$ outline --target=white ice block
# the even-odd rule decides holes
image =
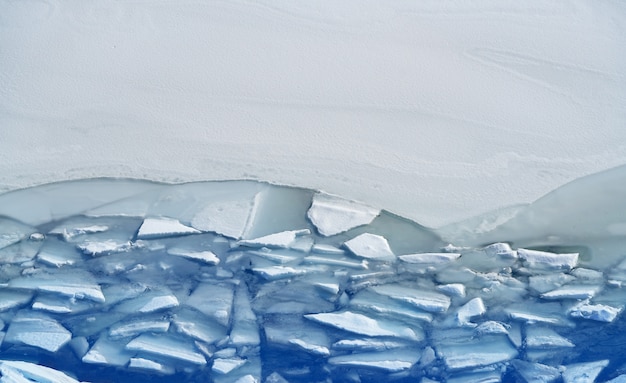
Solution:
[[[448,284],[440,285],[436,286],[437,290],[447,294],[451,296],[460,297],[465,297],[466,293],[465,285],[464,285],[460,283],[451,283],[453,284]]]
[[[97,256],[104,255],[112,253],[117,253],[124,252],[128,251],[134,247],[133,243],[129,241],[107,240],[89,240],[77,244],[76,247],[80,250],[87,255]]]
[[[414,330],[402,324],[382,319],[375,319],[361,314],[347,311],[339,312],[313,314],[306,314],[305,318],[327,325],[358,334],[375,337],[380,336],[386,336],[404,338],[415,340],[423,339],[423,333]]]
[[[260,342],[259,328],[256,319],[256,314],[252,311],[248,295],[246,284],[242,283],[237,289],[234,300],[233,311],[233,322],[230,334],[230,341],[235,346],[258,346]]]
[[[351,252],[357,256],[368,259],[380,261],[391,261],[395,260],[395,256],[390,247],[386,239],[382,236],[369,233],[364,233],[360,235],[344,243],[344,244]]]
[[[135,313],[149,313],[161,310],[163,310],[179,306],[179,302],[176,296],[167,291],[158,291],[158,290],[144,294],[132,299],[127,300],[115,307],[115,310],[120,312]]]
[[[148,238],[153,238],[173,236],[193,234],[202,232],[201,231],[183,224],[176,219],[164,217],[158,218],[146,218],[141,225],[137,234],[137,238],[141,239]]]
[[[208,316],[215,319],[220,323],[225,326],[229,325],[231,315],[234,295],[234,288],[230,285],[219,285],[207,283],[200,283],[186,301],[186,305],[193,307]]]
[[[482,300],[480,297],[472,299],[458,309],[456,316],[456,319],[459,324],[464,325],[469,324],[471,319],[486,313],[486,309]]]
[[[173,255],[178,256],[200,262],[209,265],[216,265],[220,263],[220,259],[216,254],[211,251],[191,251],[175,248],[167,249],[167,253]]]
[[[213,361],[212,371],[218,374],[228,374],[234,370],[242,366],[246,363],[246,359],[236,358],[218,358]]]
[[[572,348],[576,346],[573,343],[550,328],[537,326],[528,326],[526,332],[526,346],[529,348],[540,348],[542,349],[560,347],[565,347]]]
[[[143,334],[132,340],[126,345],[126,349],[158,356],[164,358],[188,363],[196,365],[202,365],[206,364],[206,360],[204,356],[196,350],[192,342],[185,342],[164,336],[159,336],[148,334]]]
[[[554,290],[566,284],[575,280],[576,278],[571,275],[563,273],[553,273],[555,274],[537,275],[531,275],[529,278],[529,287],[533,290],[539,293],[545,293],[549,291]]]
[[[445,312],[450,305],[451,301],[448,296],[434,292],[395,284],[390,284],[372,287],[371,290],[379,294],[385,295],[400,301],[409,303],[423,310],[436,313]]]
[[[109,336],[114,339],[116,338],[133,337],[145,332],[154,333],[163,333],[167,332],[170,326],[170,322],[165,320],[136,320],[136,321],[124,323],[119,323],[112,326],[109,330]]]
[[[593,297],[600,288],[599,286],[589,285],[566,285],[551,291],[541,294],[541,298],[551,300],[576,299],[589,299]]]
[[[407,370],[413,366],[420,359],[420,354],[417,350],[413,349],[408,350],[404,349],[393,350],[382,352],[355,353],[333,357],[329,358],[328,362],[332,365],[337,365],[341,366],[365,368],[372,368],[389,372],[398,372]]]
[[[257,238],[241,240],[237,242],[238,245],[243,246],[257,248],[263,247],[274,248],[288,248],[295,244],[297,237],[310,234],[309,229],[304,229],[300,230],[293,230],[280,232]]]
[[[555,382],[560,377],[561,373],[557,368],[542,364],[529,362],[517,359],[510,361],[515,370],[521,377],[525,383],[548,383]]]
[[[325,194],[319,193],[314,195],[311,206],[306,214],[322,236],[332,236],[349,230],[353,228],[371,223],[380,213],[380,210],[373,208],[351,201]]]
[[[29,316],[19,316],[13,319],[10,324],[5,336],[4,342],[19,344],[36,347],[51,352],[56,352],[63,346],[71,340],[72,334],[55,320],[46,316],[34,315]]]
[[[227,337],[227,328],[222,324],[216,322],[216,321],[208,319],[202,314],[190,309],[185,309],[178,312],[177,313],[172,322],[175,331],[186,336],[203,342],[207,344],[213,344],[219,342]]]
[[[577,265],[579,254],[577,253],[568,253],[560,254],[549,252],[525,249],[520,248],[518,251],[518,255],[528,267],[544,269],[562,269],[569,270],[573,268]]]
[[[0,312],[4,311],[27,304],[31,301],[33,297],[33,293],[30,291],[7,289],[3,288],[0,291]]]
[[[609,364],[609,360],[601,360],[599,361],[574,364],[565,366],[565,371],[562,372],[562,375],[564,383],[593,383],[602,370]]]
[[[473,341],[468,339],[466,342],[451,344],[435,345],[435,347],[449,369],[454,370],[482,367],[506,361],[514,358],[518,353],[506,337],[501,336],[490,339],[483,338]]]
[[[252,268],[252,271],[258,274],[265,279],[269,281],[273,281],[279,279],[290,278],[307,274],[308,271],[306,269],[296,268],[288,266],[271,266],[267,267]]]
[[[60,371],[44,366],[24,361],[10,360],[0,360],[0,367],[8,367],[20,372],[23,376],[36,382],[65,383],[79,383],[77,380]]]
[[[617,316],[622,312],[622,308],[618,308],[602,304],[591,304],[586,302],[582,302],[582,303],[575,306],[569,311],[570,316],[576,318],[580,318],[592,320],[602,322],[610,322],[614,321]]]
[[[105,334],[101,334],[99,338],[89,350],[82,358],[82,362],[85,363],[121,367],[126,365],[134,354],[133,352],[125,349],[126,342],[123,342],[110,339]]]
[[[170,366],[144,358],[130,358],[128,368],[132,370],[136,370],[144,372],[160,374],[161,375],[170,375],[175,373],[175,369],[171,366]]]
[[[398,256],[398,258],[407,263],[412,264],[443,264],[452,262],[458,259],[462,255],[459,253],[417,253],[415,254],[410,254]]]

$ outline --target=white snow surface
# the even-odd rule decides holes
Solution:
[[[593,0],[444,2],[399,0],[394,2],[317,0],[304,2],[281,0],[206,2],[110,1],[80,2],[0,0],[0,83],[0,192],[54,181],[101,176],[146,178],[170,182],[225,179],[257,179],[320,190],[390,210],[428,226],[440,226],[501,207],[531,202],[568,181],[626,163],[626,50],[626,5],[620,1],[598,2]],[[240,225],[226,233],[238,237]]]

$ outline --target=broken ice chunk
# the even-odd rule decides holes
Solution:
[[[167,253],[173,255],[201,262],[210,265],[215,265],[219,264],[220,260],[216,254],[211,251],[201,251],[197,252],[184,250],[184,249],[173,248],[167,250]]]
[[[126,323],[119,323],[112,326],[109,331],[109,336],[113,339],[127,337],[133,337],[145,332],[156,333],[162,333],[167,332],[170,326],[170,322],[163,320],[136,320]]]
[[[276,321],[270,320],[265,322],[264,327],[267,342],[272,343],[290,346],[294,346],[311,354],[321,356],[329,356],[330,341],[326,331],[317,327],[310,322],[304,320],[300,317],[284,316]]]
[[[232,197],[222,200],[211,201],[203,208],[194,215],[191,221],[191,225],[195,228],[204,231],[208,231],[217,233],[233,239],[238,239],[242,237],[254,219],[256,208],[259,202],[259,193],[251,196],[247,194],[242,196],[238,199],[231,199]]]
[[[133,248],[135,246],[129,241],[122,241],[112,240],[96,241],[88,240],[84,242],[77,244],[76,247],[81,250],[84,254],[88,255],[97,256],[104,255],[112,253],[116,253],[125,252]]]
[[[574,364],[565,366],[565,371],[563,371],[562,375],[564,383],[580,383],[595,382],[597,377],[604,368],[609,364],[609,360],[601,360],[599,361]]]
[[[619,308],[601,304],[591,304],[587,302],[584,302],[573,307],[570,311],[570,316],[576,318],[580,318],[598,321],[603,322],[612,322],[619,314],[622,310]]]
[[[345,257],[327,256],[315,255],[305,257],[303,261],[306,263],[313,264],[327,265],[334,266],[351,268],[356,269],[368,269],[368,261],[364,259],[359,261]]]
[[[332,365],[366,368],[373,368],[390,372],[396,372],[408,370],[412,366],[420,360],[420,355],[419,351],[415,350],[399,349],[401,350],[393,350],[382,352],[356,353],[329,358],[328,362]]]
[[[0,249],[1,249],[16,243],[27,237],[27,236],[36,231],[31,227],[9,218],[0,217]]]
[[[236,346],[241,346],[245,345],[252,346],[256,346],[260,344],[260,339],[258,326],[256,320],[256,316],[251,308],[246,286],[243,282],[238,288],[235,296],[234,303],[233,313],[234,318],[230,336],[231,343]]]
[[[72,336],[70,332],[53,319],[49,317],[29,314],[28,316],[19,316],[13,319],[6,333],[4,341],[9,343],[20,344],[36,347],[51,352],[56,352],[70,340]]]
[[[83,363],[113,366],[121,367],[126,365],[131,357],[134,356],[134,353],[125,349],[125,342],[117,341],[108,338],[106,334],[102,334],[89,350],[82,358]]]
[[[579,253],[570,253],[560,254],[535,250],[523,249],[519,248],[518,251],[519,256],[524,262],[527,267],[543,269],[562,269],[569,270],[575,267],[578,261]]]
[[[167,291],[160,291],[153,291],[123,302],[115,308],[116,311],[128,313],[133,313],[137,312],[142,313],[148,313],[179,306],[178,299],[174,295]]]
[[[311,248],[312,252],[320,254],[342,255],[346,252],[344,250],[331,245],[323,244],[316,244]]]
[[[4,289],[3,287],[0,291],[0,312],[6,311],[16,307],[22,306],[30,302],[33,296],[33,293],[29,291],[18,290]]]
[[[28,382],[32,381],[49,383],[79,383],[76,379],[72,378],[64,373],[45,366],[35,364],[23,361],[9,360],[0,360],[0,368],[4,367],[8,367],[12,369],[17,370],[20,374],[29,379]]]
[[[545,293],[560,287],[563,285],[576,279],[576,278],[568,274],[560,273],[555,274],[539,275],[529,276],[529,287],[533,290],[539,293]]]
[[[289,278],[306,274],[308,271],[305,269],[299,269],[288,266],[271,266],[267,267],[253,268],[252,271],[258,274],[268,281],[272,281],[280,279]]]
[[[509,332],[506,325],[502,323],[495,321],[487,321],[478,325],[474,330],[474,335],[478,337],[485,335],[494,334],[509,334]]]
[[[494,243],[487,246],[483,248],[483,249],[487,255],[492,256],[498,255],[503,257],[512,258],[517,258],[517,252],[511,249],[510,245],[507,243]]]
[[[560,335],[550,328],[533,326],[528,326],[526,333],[526,346],[529,348],[543,348],[566,347],[574,347],[576,346],[567,339]]]
[[[461,325],[465,325],[469,324],[471,319],[477,316],[483,315],[487,311],[481,298],[477,296],[477,298],[472,299],[465,304],[457,311],[456,318],[457,322]]]
[[[358,334],[369,336],[387,336],[405,338],[417,341],[421,340],[424,336],[421,331],[418,332],[402,324],[382,319],[375,319],[361,314],[347,311],[339,312],[313,314],[306,314],[305,318],[327,325]]]
[[[238,245],[243,246],[257,248],[261,247],[276,248],[290,248],[296,241],[297,237],[310,234],[309,229],[303,229],[301,230],[297,230],[285,231],[264,236],[258,238],[241,240],[237,242]]]
[[[82,235],[89,234],[100,233],[109,230],[109,227],[105,225],[89,225],[74,227],[70,227],[66,224],[56,227],[49,232],[49,234],[57,234],[62,236],[65,241],[71,241],[75,237]]]
[[[93,308],[93,302],[82,300],[78,300],[62,296],[49,295],[39,294],[31,306],[35,310],[39,310],[54,313],[78,313]]]
[[[222,375],[227,374],[240,367],[246,363],[246,359],[236,358],[218,358],[213,361],[212,371]]]
[[[538,363],[533,363],[517,359],[510,362],[515,369],[515,370],[526,383],[548,383],[556,381],[560,377],[561,373],[557,368]]]
[[[414,264],[439,264],[448,263],[457,259],[462,255],[459,253],[419,253],[415,254],[400,255],[398,258],[407,263]]]
[[[466,293],[465,289],[465,285],[464,285],[460,283],[455,283],[451,284],[439,285],[435,288],[438,290],[451,296],[461,297],[465,297]]]
[[[369,338],[365,338],[363,339],[348,339],[335,342],[332,346],[333,349],[338,350],[361,351],[359,352],[370,351],[383,351],[407,347],[407,343],[405,342],[394,341]]]
[[[128,368],[131,370],[135,370],[164,375],[170,375],[175,373],[175,369],[173,367],[147,359],[143,358],[130,358]]]
[[[357,256],[369,259],[381,261],[391,261],[395,260],[395,256],[385,238],[381,236],[369,233],[364,233],[344,243],[344,244],[351,252]]]
[[[379,294],[385,295],[397,300],[409,303],[425,311],[437,313],[446,311],[450,305],[451,302],[448,296],[434,292],[393,284],[376,286],[370,289]]]
[[[591,281],[601,281],[604,279],[604,275],[602,272],[595,270],[579,267],[574,269],[570,273],[580,280]]]
[[[551,291],[545,293],[541,295],[541,298],[553,300],[564,299],[588,299],[594,296],[599,289],[599,287],[590,285],[566,285]]]
[[[173,359],[184,362],[197,365],[202,365],[206,364],[206,360],[202,354],[196,351],[195,346],[191,343],[184,342],[164,336],[159,336],[148,334],[143,334],[132,340],[126,345],[126,349],[158,356],[169,359]]]
[[[213,320],[209,319],[201,313],[188,309],[184,309],[177,312],[172,322],[176,331],[194,339],[197,339],[208,344],[213,344],[226,338],[227,334],[227,328],[223,325]]]
[[[433,318],[431,314],[416,308],[412,305],[408,305],[403,302],[393,299],[387,296],[374,293],[369,290],[363,290],[355,295],[350,301],[349,305],[360,309],[391,316],[404,320],[408,319],[413,320],[417,320],[425,322],[431,322]]]
[[[503,336],[493,335],[489,337],[483,337],[479,339],[457,339],[452,343],[446,343],[435,346],[449,369],[456,370],[486,366],[509,360],[517,356],[517,351],[510,343],[507,337]]]
[[[192,227],[186,226],[176,219],[170,218],[162,217],[160,218],[146,218],[139,229],[137,236],[138,239],[151,238],[155,238],[200,233],[200,231]]]
[[[556,303],[542,303],[526,302],[524,303],[514,304],[503,310],[510,315],[511,319],[524,321],[530,323],[542,323],[554,325],[568,326],[572,323],[563,317],[563,310],[560,304]]]
[[[208,316],[215,319],[224,326],[229,326],[234,294],[233,286],[229,286],[204,283],[200,283],[189,297],[186,303],[189,306],[193,307]]]
[[[380,214],[380,210],[376,209],[351,201],[346,200],[326,194],[318,193],[314,195],[311,206],[306,214],[322,236],[332,236],[349,230],[355,227],[369,224]]]
[[[104,302],[105,298],[100,287],[94,280],[93,276],[89,273],[85,271],[75,269],[70,271],[58,271],[54,273],[40,273],[35,275],[22,277],[11,280],[8,284],[9,287],[43,291],[81,299],[88,299],[97,302]]]

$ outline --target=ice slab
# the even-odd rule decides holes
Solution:
[[[550,291],[558,288],[567,283],[574,281],[576,278],[571,275],[563,273],[555,273],[557,274],[537,275],[533,275],[529,277],[529,287],[535,291],[539,293],[546,293]]]
[[[18,372],[30,382],[32,381],[44,383],[79,383],[79,381],[60,371],[44,366],[33,363],[23,361],[11,360],[0,360],[0,370],[4,376],[6,376],[3,368],[7,367]]]
[[[314,195],[311,206],[306,214],[322,236],[332,236],[349,230],[353,228],[371,223],[380,213],[380,210],[373,208],[351,201],[325,194],[319,193]]]
[[[549,252],[525,249],[521,248],[517,250],[519,256],[528,267],[544,269],[562,269],[569,270],[577,266],[579,254],[577,253],[572,253],[560,254]]]
[[[89,350],[82,358],[82,363],[121,367],[126,366],[130,359],[130,358],[134,356],[134,352],[125,349],[126,342],[109,339],[104,332]]]
[[[325,330],[318,327],[312,323],[303,319],[299,316],[292,316],[290,315],[279,318],[274,318],[268,319],[264,325],[264,330],[267,341],[271,343],[285,346],[294,349],[306,352],[313,355],[326,357],[330,355],[330,339],[329,334]]]
[[[507,338],[503,336],[493,336],[489,338],[482,337],[479,341],[468,339],[465,341],[458,341],[458,343],[435,345],[438,352],[442,357],[447,367],[452,370],[466,369],[486,366],[507,361],[516,357],[518,353],[517,349],[512,346]]]
[[[554,382],[561,377],[561,371],[554,367],[538,363],[533,363],[517,359],[510,362],[525,383],[549,383]]]
[[[148,334],[143,334],[138,337],[133,339],[126,345],[126,349],[138,352],[161,357],[168,359],[173,359],[177,361],[197,365],[202,365],[206,364],[206,360],[204,356],[196,350],[195,346],[190,342],[188,343],[168,337]]]
[[[136,319],[126,323],[118,323],[112,326],[111,327],[108,332],[109,336],[113,339],[129,337],[134,337],[146,332],[149,333],[163,333],[167,332],[170,326],[170,322],[162,319],[154,319],[150,320]]]
[[[486,254],[492,256],[498,256],[512,258],[517,258],[517,251],[513,250],[508,243],[493,243],[483,248]]]
[[[190,251],[176,248],[172,248],[167,250],[168,254],[178,256],[200,262],[205,264],[212,265],[216,265],[220,263],[220,259],[216,254],[211,251]]]
[[[398,372],[410,369],[413,365],[419,361],[420,355],[419,351],[414,350],[394,350],[385,352],[355,353],[347,355],[337,356],[329,358],[328,362],[332,365],[345,366],[355,368],[378,369],[390,372]]]
[[[228,374],[234,370],[242,366],[246,363],[246,359],[236,358],[216,358],[213,362],[212,371],[223,375]]]
[[[564,383],[588,383],[595,382],[596,378],[609,363],[609,360],[601,360],[597,361],[584,363],[579,363],[565,366],[565,371],[563,371],[562,375]]]
[[[305,269],[301,268],[296,268],[288,266],[271,266],[269,267],[253,268],[252,271],[258,274],[268,281],[272,281],[286,278],[290,278],[307,274],[309,271]]]
[[[395,260],[395,256],[385,238],[379,235],[368,233],[364,233],[360,235],[344,243],[344,244],[351,252],[357,256],[368,259],[380,261],[391,261]]]
[[[570,316],[576,318],[580,318],[603,322],[613,322],[616,318],[621,312],[623,308],[618,308],[602,304],[592,304],[584,302],[575,306],[569,311]]]
[[[437,286],[437,290],[447,294],[451,296],[460,297],[465,297],[466,293],[466,289],[464,284],[459,283],[454,283],[450,284],[440,285]]]
[[[207,202],[205,206],[192,217],[191,226],[202,231],[208,231],[217,233],[233,239],[240,239],[246,232],[253,221],[256,210],[256,206],[260,203],[260,193],[249,194],[239,193],[241,194],[230,195],[222,197],[213,201]]]
[[[22,306],[30,302],[33,297],[33,293],[29,291],[17,290],[2,288],[0,290],[0,312],[2,312],[13,308]]]
[[[416,254],[410,254],[398,256],[399,259],[407,263],[414,264],[443,264],[448,263],[454,261],[462,255],[459,253],[418,253]]]
[[[119,304],[114,310],[127,313],[149,313],[161,310],[163,310],[179,306],[179,302],[176,296],[167,291],[157,291],[159,290],[149,292],[135,298],[127,300]]]
[[[362,314],[349,311],[342,312],[311,314],[305,315],[305,318],[350,332],[363,335],[376,337],[379,336],[386,336],[404,338],[418,341],[424,338],[421,329],[417,331],[399,323],[382,319],[376,319]]]
[[[384,285],[372,287],[371,290],[379,294],[385,295],[397,300],[408,303],[422,310],[435,313],[445,312],[449,308],[451,301],[449,297],[445,295],[431,291],[427,291],[416,288],[393,284],[387,284],[389,285]]]
[[[110,240],[89,240],[82,243],[76,244],[77,248],[81,250],[84,254],[89,255],[96,256],[105,255],[113,253],[117,253],[129,251],[131,249],[135,246],[132,242],[128,241]]]
[[[52,318],[44,316],[32,315],[15,317],[11,322],[4,338],[4,342],[16,344],[21,344],[36,347],[51,352],[56,352],[68,342],[70,341],[72,334],[65,328]]]
[[[27,238],[31,233],[35,233],[36,229],[24,224],[9,218],[4,217],[0,217],[0,249],[1,249],[19,242],[23,239]]]
[[[158,218],[146,218],[141,225],[137,234],[137,238],[141,239],[165,237],[200,233],[201,231],[183,224],[179,220],[166,217],[162,217]]]
[[[260,342],[259,327],[257,323],[257,319],[255,313],[252,311],[248,295],[247,286],[243,282],[237,289],[234,300],[233,309],[233,322],[230,334],[230,342],[235,346],[258,346]]]
[[[309,229],[304,229],[300,230],[293,230],[276,233],[257,238],[241,240],[237,242],[238,245],[243,246],[257,248],[261,247],[276,248],[288,248],[295,244],[297,237],[310,234]]]
[[[131,370],[138,370],[138,371],[154,373],[161,375],[171,375],[175,373],[175,369],[171,366],[151,360],[143,358],[131,358],[127,367]]]
[[[196,339],[210,345],[226,339],[228,332],[228,328],[224,325],[212,319],[208,318],[202,314],[188,309],[185,309],[177,312],[172,322],[174,328],[177,333],[182,334],[193,339]]]
[[[459,324],[464,325],[470,324],[470,320],[478,316],[482,315],[486,313],[486,309],[482,299],[479,297],[472,299],[459,308],[456,314],[456,319]]]
[[[541,298],[551,300],[576,299],[580,300],[589,299],[593,297],[600,288],[599,286],[587,285],[566,285],[551,291],[541,294]]]
[[[220,323],[225,326],[229,325],[231,316],[234,293],[234,287],[227,285],[218,285],[206,283],[200,283],[191,294],[185,303],[189,306],[193,307],[208,316],[215,319]]]
[[[81,270],[66,271],[60,270],[52,273],[40,273],[29,276],[20,277],[9,281],[8,286],[12,288],[35,290],[52,293],[57,293],[62,295],[79,299],[88,299],[97,302],[104,302],[105,298],[99,284],[95,282],[93,276],[88,272]]]
[[[565,347],[572,348],[576,346],[573,343],[553,330],[549,328],[541,326],[528,326],[526,330],[526,346],[529,348],[544,348]]]

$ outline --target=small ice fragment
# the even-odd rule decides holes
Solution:
[[[487,311],[481,298],[477,297],[470,300],[457,311],[456,318],[458,323],[462,325],[469,324],[471,319],[477,316],[483,315]]]
[[[526,249],[518,249],[518,255],[525,263],[527,267],[545,269],[564,269],[569,270],[575,267],[578,261],[579,253],[566,253],[562,254]]]
[[[22,344],[39,348],[51,352],[56,352],[70,340],[72,336],[70,332],[53,319],[48,317],[31,315],[33,316],[19,316],[13,319],[8,328],[4,341],[9,343]]]
[[[284,248],[288,248],[296,242],[296,237],[309,234],[311,233],[307,228],[302,230],[293,230],[280,232],[257,238],[241,240],[236,243],[241,246],[252,247]]]
[[[218,358],[213,361],[212,371],[223,375],[227,374],[240,367],[246,363],[246,359],[236,358],[227,358],[229,359],[222,358]]]
[[[68,229],[66,225],[62,225],[53,229],[48,233],[53,234],[58,234],[62,236],[65,241],[71,241],[73,238],[81,235],[98,233],[107,231],[110,227],[103,225],[92,225],[72,228]]]
[[[178,256],[189,259],[197,261],[210,265],[215,265],[219,264],[220,260],[216,254],[211,251],[201,251],[197,252],[184,250],[182,249],[173,248],[167,250],[167,254]]]
[[[362,339],[348,339],[335,342],[332,346],[333,349],[339,350],[360,351],[360,352],[367,351],[375,351],[380,352],[405,347],[407,346],[406,342],[393,341],[368,338]]]
[[[72,378],[64,373],[45,366],[35,364],[23,361],[7,360],[0,360],[0,367],[8,367],[17,371],[25,377],[29,378],[29,382],[33,380],[37,382],[71,383],[79,383],[76,379]]]
[[[224,326],[229,326],[234,294],[233,286],[218,285],[206,283],[200,283],[188,298],[186,304],[195,308],[206,315],[216,320]]]
[[[139,312],[140,313],[148,313],[169,308],[176,307],[179,305],[178,299],[173,294],[159,291],[154,291],[126,301],[115,308],[116,311],[131,313]]]
[[[452,370],[456,370],[486,366],[506,361],[515,357],[518,353],[506,337],[494,337],[492,339],[468,340],[461,343],[448,344],[444,344],[436,346],[439,355],[441,355],[448,368]]]
[[[143,334],[138,337],[130,341],[126,346],[127,350],[137,351],[154,355],[169,359],[174,359],[185,362],[198,365],[205,365],[206,361],[203,355],[196,351],[194,346],[190,343],[184,342],[167,337],[148,334]]]
[[[339,284],[335,283],[315,283],[314,285],[320,289],[321,290],[329,293],[333,295],[339,294],[340,288]]]
[[[572,270],[570,273],[580,280],[595,281],[603,280],[604,276],[602,272],[595,270],[584,268],[579,267]]]
[[[576,318],[580,318],[598,321],[603,322],[612,322],[619,314],[622,310],[619,308],[601,304],[591,304],[587,302],[584,302],[573,307],[570,311],[570,316]]]
[[[601,360],[599,361],[574,364],[565,366],[565,371],[562,372],[562,375],[564,383],[593,383],[602,370],[609,364],[609,360]]]
[[[495,321],[487,321],[478,325],[474,330],[474,336],[480,336],[494,334],[510,334],[505,324]]]
[[[382,314],[386,316],[397,317],[402,320],[410,319],[411,321],[416,320],[426,322],[431,322],[433,318],[432,314],[426,312],[412,305],[406,305],[404,302],[397,300],[385,295],[380,295],[373,292],[368,289],[362,291],[357,294],[350,300],[349,305],[356,308]]]
[[[546,299],[554,300],[563,299],[588,299],[592,298],[599,289],[599,287],[591,285],[566,285],[551,291],[545,293],[541,295],[541,298]]]
[[[146,371],[144,372],[155,373],[165,375],[170,375],[175,373],[175,369],[173,367],[147,359],[143,358],[130,358],[130,361],[128,367],[131,370]]]
[[[575,345],[565,338],[549,328],[533,326],[528,326],[526,333],[526,346],[529,348],[543,348],[541,349],[559,347],[575,347]]]
[[[323,244],[315,244],[312,248],[312,252],[320,254],[342,255],[346,252],[344,250],[331,245]]]
[[[391,250],[387,241],[384,237],[369,233],[364,233],[344,243],[344,244],[351,252],[357,256],[369,259],[383,261],[391,261],[395,260],[395,255]]]
[[[227,330],[225,326],[212,320],[208,320],[204,315],[194,310],[186,309],[178,311],[172,322],[177,333],[199,340],[208,344],[213,344],[227,337]]]
[[[333,357],[329,358],[328,362],[332,365],[336,365],[352,367],[373,368],[389,372],[398,372],[407,370],[420,360],[420,352],[413,350],[399,349],[401,350],[392,350],[384,352],[359,353],[355,353]]]
[[[327,325],[341,329],[346,331],[368,336],[385,336],[398,337],[416,340],[423,339],[423,334],[417,333],[412,329],[397,323],[380,319],[375,319],[361,314],[348,311],[339,312],[312,314],[303,315],[308,319]]]
[[[330,352],[327,347],[318,345],[312,344],[301,339],[290,339],[288,343],[295,345],[308,352],[312,354],[323,356],[329,356]]]
[[[466,293],[465,289],[465,285],[464,285],[460,283],[453,283],[451,284],[439,285],[435,288],[438,290],[451,296],[461,297],[465,297]]]
[[[278,373],[276,372],[274,372],[268,376],[267,377],[265,381],[265,383],[287,383],[289,382]]]
[[[41,233],[32,233],[29,237],[30,240],[33,241],[42,241],[45,239],[45,235]]]
[[[412,254],[402,255],[398,257],[403,261],[407,263],[414,264],[437,264],[448,263],[457,259],[462,255],[459,253],[420,253],[416,254]]]
[[[437,313],[446,311],[450,305],[451,302],[448,296],[434,292],[393,284],[372,287],[371,290],[379,294],[385,295],[397,300],[409,303],[425,311]]]
[[[259,383],[260,381],[254,376],[250,374],[247,374],[234,381],[234,383]],[[268,382],[267,379],[266,382]]]
[[[314,264],[318,264],[334,266],[351,268],[356,269],[368,269],[368,261],[364,259],[359,261],[345,257],[338,258],[334,256],[321,256],[312,255],[304,258],[304,263]]]
[[[192,227],[184,225],[178,220],[171,218],[162,217],[160,218],[145,218],[139,230],[137,236],[137,238],[141,239],[183,235],[200,233],[200,231]]]
[[[355,227],[369,224],[380,214],[380,210],[376,209],[351,201],[325,194],[319,193],[313,196],[312,204],[307,213],[308,217],[322,236],[332,236],[349,230]]]

